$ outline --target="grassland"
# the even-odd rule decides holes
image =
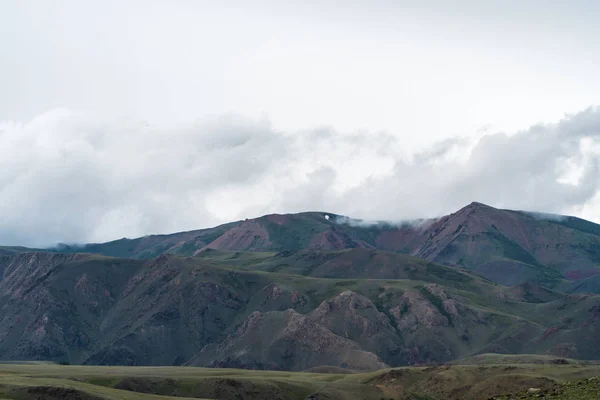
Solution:
[[[60,399],[105,400],[164,399],[273,399],[288,400],[319,399],[380,400],[491,399],[529,398],[535,393],[562,395],[561,399],[596,399],[600,388],[595,378],[600,374],[600,366],[568,359],[566,364],[554,364],[551,359],[535,356],[507,359],[502,356],[487,355],[471,361],[480,365],[447,365],[388,369],[366,373],[339,373],[333,368],[331,373],[260,371],[229,369],[213,369],[189,367],[151,367],[67,366],[52,364],[0,364],[0,399]],[[501,365],[485,363],[496,360],[501,361]],[[569,393],[580,397],[564,397]],[[320,371],[328,371],[324,366]]]
[[[500,396],[494,400],[514,400],[537,399],[542,398],[548,400],[588,400],[600,398],[600,382],[597,378],[593,377],[587,379],[556,385],[547,389],[542,389],[532,388],[516,393]]]

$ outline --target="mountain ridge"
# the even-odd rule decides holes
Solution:
[[[563,289],[568,286],[562,281],[580,281],[600,274],[600,225],[574,217],[542,214],[532,212],[498,209],[479,202],[473,202],[454,213],[442,217],[394,223],[382,221],[368,222],[325,212],[306,212],[294,214],[270,214],[256,218],[237,221],[211,228],[161,235],[151,235],[139,238],[76,246],[63,246],[53,251],[94,253],[120,257],[146,259],[163,254],[196,255],[208,249],[231,251],[285,251],[305,249],[335,250],[351,248],[370,248],[407,254],[445,265],[466,269],[499,283],[512,285],[528,282],[538,283],[553,288]]]
[[[273,214],[206,229],[43,251],[18,247],[0,247],[0,359],[65,361],[78,364],[150,365],[183,365],[300,371],[324,365],[359,370],[450,361],[485,353],[536,354],[585,359],[600,359],[600,351],[594,339],[600,328],[599,240],[594,223],[570,217],[544,216],[517,211],[501,210],[475,202],[454,213],[440,218],[394,224],[362,221],[327,213]]]

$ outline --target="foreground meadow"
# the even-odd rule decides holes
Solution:
[[[486,355],[451,365],[386,369],[365,373],[351,373],[331,367],[322,367],[306,372],[259,371],[231,369],[213,369],[190,367],[67,366],[48,363],[20,363],[0,364],[0,399],[65,399],[76,400],[119,399],[123,400],[146,399],[278,399],[282,400],[327,399],[372,400],[490,399],[533,398],[543,393],[546,398],[600,399],[600,386],[595,378],[600,375],[600,365],[538,356],[508,356]]]

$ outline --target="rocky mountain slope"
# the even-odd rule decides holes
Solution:
[[[567,295],[531,284],[505,287],[463,271],[397,253],[359,248],[339,251],[307,250],[278,253],[250,253],[205,251],[194,257],[163,255],[147,261],[87,254],[29,252],[0,256],[0,360],[48,360],[90,364],[147,365],[190,365],[289,370],[302,370],[323,365],[360,370],[432,362],[441,362],[481,353],[539,353],[583,359],[600,358],[600,352],[595,340],[600,324],[600,295]]]
[[[529,353],[586,359],[600,359],[600,350],[596,339],[600,324],[599,268],[600,226],[572,217],[543,216],[517,211],[500,210],[474,202],[455,213],[438,219],[399,224],[360,222],[333,214],[313,213],[268,216],[236,222],[209,229],[165,235],[41,251],[19,247],[0,247],[0,360],[48,360],[90,364],[147,365],[189,365],[299,371],[324,365],[358,370],[454,360],[483,353]]]
[[[473,203],[454,213],[438,219],[412,221],[396,224],[382,222],[369,223],[327,213],[275,214],[220,226],[215,228],[167,235],[156,235],[135,239],[123,239],[102,244],[91,244],[79,247],[60,246],[59,251],[95,253],[118,257],[151,258],[161,254],[196,255],[207,249],[247,252],[314,250],[336,250],[354,248],[377,249],[410,255],[440,264],[466,269],[500,284],[513,285],[530,282],[566,291],[590,289],[597,292],[598,285],[592,281],[585,286],[570,284],[600,275],[600,225],[573,217],[546,215],[498,209],[479,203]]]

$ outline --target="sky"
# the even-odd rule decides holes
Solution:
[[[99,241],[200,228],[262,214],[320,210],[372,220],[432,217],[452,212],[475,200],[498,207],[568,214],[600,222],[600,73],[600,3],[593,1],[358,1],[156,1],[20,0],[0,3],[0,244],[38,246]]]

